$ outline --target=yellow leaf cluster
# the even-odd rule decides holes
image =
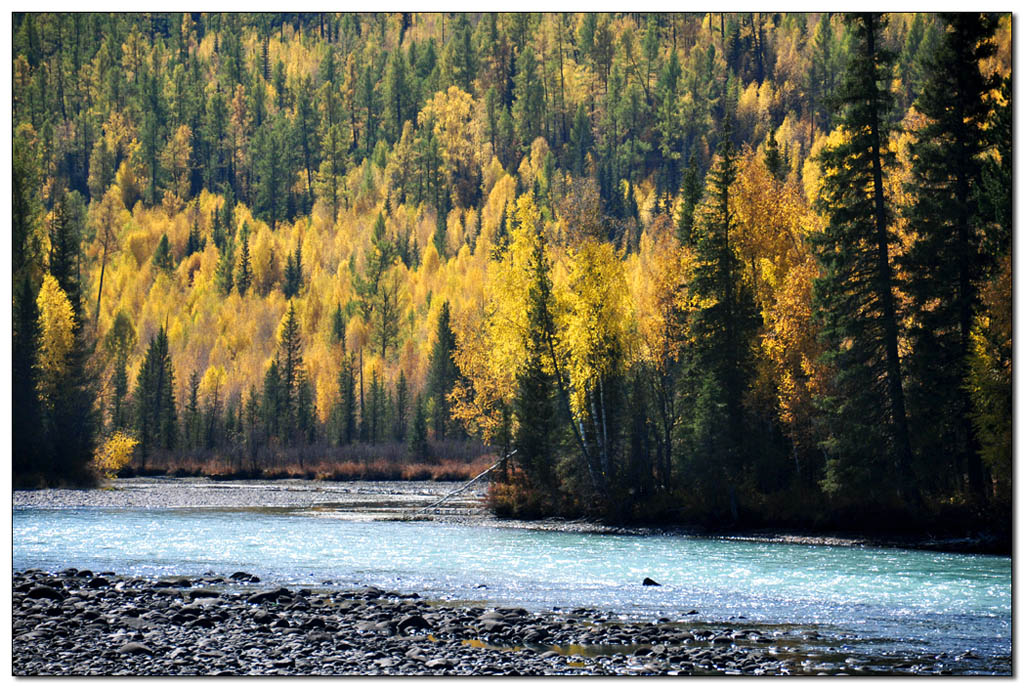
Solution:
[[[138,443],[137,439],[118,430],[105,439],[95,450],[92,465],[99,474],[108,479],[113,479],[121,469],[128,465],[131,460],[133,452]]]

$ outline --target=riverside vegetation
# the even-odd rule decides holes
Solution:
[[[448,460],[454,477],[465,477],[514,448],[517,452],[493,477],[489,503],[501,514],[744,526],[1009,532],[1011,495],[1011,35],[1009,14],[420,14],[15,14],[13,18],[13,468],[16,485],[87,483],[100,471],[349,476],[382,459],[380,470],[420,478]]]

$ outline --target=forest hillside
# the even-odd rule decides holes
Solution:
[[[98,471],[143,470],[168,457],[254,474],[293,464],[328,476],[330,463],[475,461],[474,471],[515,449],[491,485],[490,504],[502,514],[581,515],[615,520],[818,527],[1008,529],[1011,498],[1011,121],[1011,17],[1007,14],[387,14],[15,14],[13,18],[13,326],[14,474],[20,485],[87,481]]]

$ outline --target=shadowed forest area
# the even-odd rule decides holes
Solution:
[[[14,13],[13,18],[13,466],[15,485],[90,484],[102,475],[160,473],[267,476],[468,479],[515,449],[493,478],[488,501],[499,514],[712,526],[1010,533],[1012,491],[1012,146],[1011,17],[1007,14],[450,14]]]

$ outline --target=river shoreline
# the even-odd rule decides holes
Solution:
[[[461,483],[426,481],[351,481],[343,482],[288,479],[223,481],[206,478],[149,477],[116,480],[100,488],[19,490],[13,492],[13,507],[68,508],[94,507],[201,508],[318,508],[334,510],[341,518],[389,520],[424,520],[496,527],[552,531],[646,536],[653,535],[688,536],[816,546],[856,547],[860,546],[1008,556],[1012,553],[1012,540],[984,534],[967,537],[937,537],[930,535],[891,535],[848,533],[825,533],[784,529],[734,530],[678,526],[613,526],[589,521],[552,518],[531,521],[497,518],[483,504],[487,486],[477,485],[435,508],[428,508],[456,489]]]
[[[374,587],[343,591],[320,587],[284,588],[262,585],[257,577],[244,573],[149,579],[69,568],[58,573],[30,570],[13,574],[13,673],[18,676],[151,675],[528,675],[944,675],[970,673],[974,656],[896,657],[866,659],[857,653],[814,645],[821,638],[813,631],[749,626],[688,623],[685,615],[651,622],[624,621],[606,612],[589,609],[537,611],[422,599],[415,593],[388,592]]]

